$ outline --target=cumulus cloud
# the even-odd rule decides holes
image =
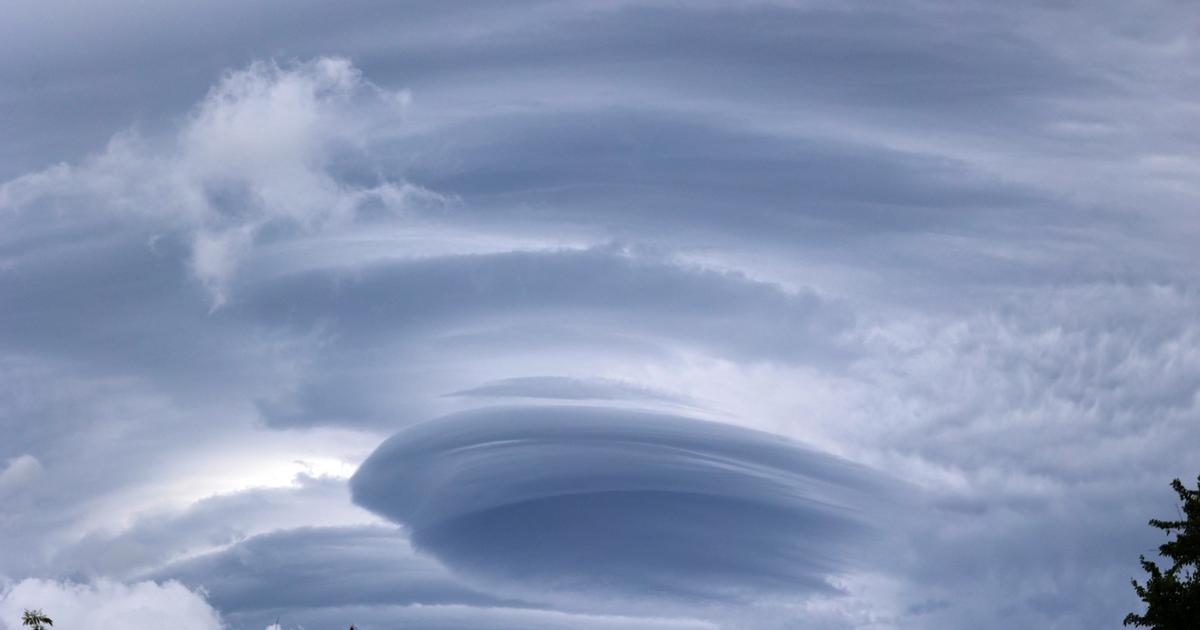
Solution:
[[[487,578],[495,584],[517,585],[517,592],[532,596],[544,590],[633,598],[754,598],[765,593],[799,593],[831,590],[826,578],[854,564],[856,547],[873,534],[867,510],[882,503],[885,482],[870,471],[770,435],[719,424],[645,412],[579,407],[517,407],[469,412],[416,425],[390,438],[366,461],[351,480],[355,502],[409,527],[417,547],[433,554],[453,569]]]
[[[219,614],[205,600],[202,595],[176,582],[142,582],[127,584],[105,580],[86,584],[35,579],[26,579],[11,585],[0,592],[0,629],[18,630],[18,622],[24,609],[42,608],[51,616],[57,627],[85,630],[106,630],[119,627],[134,630],[160,630],[165,627],[186,630],[223,630]]]
[[[173,138],[146,137],[134,130],[115,135],[104,151],[76,165],[61,164],[11,180],[0,186],[0,208],[42,211],[49,207],[84,205],[75,212],[107,211],[121,215],[140,215],[165,230],[182,229],[190,243],[190,270],[209,292],[214,306],[222,305],[239,262],[266,229],[312,231],[347,222],[366,209],[398,213],[417,199],[433,200],[437,196],[409,183],[365,173],[352,180],[345,178],[355,156],[367,152],[369,135],[379,125],[394,122],[409,99],[406,92],[387,91],[364,80],[358,70],[346,59],[323,57],[305,63],[256,62],[243,69],[227,72],[185,119]]]

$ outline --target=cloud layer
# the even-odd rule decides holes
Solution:
[[[514,627],[543,629],[600,628],[657,628],[677,630],[712,628],[708,623],[686,619],[576,614],[552,611],[521,601],[490,596],[451,574],[432,558],[416,554],[403,534],[392,528],[374,527],[286,529],[248,539],[223,550],[175,563],[158,572],[156,579],[175,579],[202,589],[213,606],[223,611],[223,621],[231,628],[261,628],[264,623],[279,618],[281,628],[335,626],[352,622],[363,628],[389,627],[395,624],[424,628]]]
[[[0,432],[0,581],[66,619],[90,604],[154,602],[204,623],[259,630],[280,616],[283,627],[580,628],[1087,629],[1112,625],[1139,604],[1127,584],[1139,555],[1158,544],[1145,519],[1172,513],[1169,479],[1196,474],[1200,379],[1197,188],[1195,80],[1200,57],[1186,8],[1173,0],[1099,4],[886,2],[342,2],[213,0],[201,8],[117,0],[92,7],[12,0],[0,25]],[[884,526],[887,552],[871,553],[853,532],[865,523]],[[879,501],[901,493],[908,512],[879,515]],[[351,500],[349,476],[379,448],[357,477],[359,506]],[[868,468],[899,480],[882,488]]]
[[[414,426],[392,437],[367,459],[351,481],[355,502],[409,527],[416,545],[456,569],[500,583],[517,582],[529,589],[639,598],[741,598],[830,588],[824,578],[861,559],[854,549],[880,533],[871,521],[882,514],[884,482],[864,469],[771,436],[719,424],[651,413],[580,407],[517,407],[467,413]]]

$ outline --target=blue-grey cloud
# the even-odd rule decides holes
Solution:
[[[441,257],[370,265],[364,268],[302,272],[254,285],[252,295],[234,309],[260,321],[284,322],[301,328],[331,323],[349,343],[371,343],[374,335],[393,331],[468,328],[480,319],[495,321],[572,319],[610,333],[636,337],[640,332],[657,337],[675,337],[684,342],[713,346],[715,351],[755,358],[786,359],[839,352],[837,334],[853,323],[854,313],[807,290],[790,292],[770,283],[752,280],[743,274],[684,267],[610,246],[587,249]],[[747,317],[753,317],[758,326],[750,326]],[[793,334],[779,334],[784,326]]]
[[[449,394],[455,396],[506,398],[510,397],[577,400],[660,400],[668,402],[683,402],[677,397],[628,383],[600,378],[585,379],[565,377],[530,376],[504,379],[491,382]]]
[[[416,356],[428,367],[485,349],[500,355],[534,351],[561,352],[575,347],[604,352],[623,348],[626,353],[654,356],[691,346],[719,355],[754,361],[802,362],[835,365],[845,361],[855,350],[841,335],[854,323],[854,312],[809,290],[791,291],[738,274],[691,268],[610,246],[590,249],[442,257],[382,263],[354,269],[306,271],[266,280],[247,290],[248,298],[230,306],[230,315],[250,321],[283,323],[300,332],[319,330],[330,338],[319,350],[323,369],[301,381],[295,390],[258,402],[265,420],[273,426],[304,426],[318,424],[393,425],[413,421],[397,414],[403,400],[428,387],[419,374],[404,378]]]
[[[155,572],[154,579],[176,579],[194,588],[203,588],[212,604],[226,613],[275,610],[291,610],[294,617],[303,609],[361,605],[456,604],[476,606],[501,606],[506,602],[465,586],[432,559],[414,554],[403,534],[396,529],[380,527],[352,527],[348,528],[307,528],[279,531],[250,538],[224,550],[172,564]]]
[[[300,630],[307,628],[336,628],[352,623],[363,630],[385,630],[391,628],[417,628],[422,630],[715,630],[722,627],[709,622],[677,617],[599,614],[583,614],[541,609],[496,607],[479,607],[453,604],[443,605],[354,605],[296,610],[292,608],[235,613],[222,618],[234,630],[260,630],[266,624],[279,620],[281,629]]]
[[[630,628],[697,629],[713,627],[698,620],[593,616],[558,613],[519,601],[491,596],[458,579],[430,557],[415,553],[403,532],[391,527],[339,527],[281,530],[247,539],[220,551],[173,563],[149,575],[157,581],[174,580],[202,593],[232,629],[256,630],[279,619],[281,627],[318,627],[354,624],[365,629],[395,626],[429,628]]]
[[[577,615],[582,592],[543,597],[550,611],[460,604],[335,603],[308,610],[304,626],[417,627],[697,627],[661,617],[697,617],[725,627],[910,628],[1104,627],[1138,605],[1127,584],[1137,555],[1155,547],[1144,520],[1173,508],[1165,479],[1195,474],[1200,357],[1196,146],[1195,73],[1200,57],[1184,3],[894,2],[432,2],[217,0],[199,6],[119,0],[93,5],[10,0],[0,23],[0,428],[0,580],[69,604],[64,577],[109,585],[76,589],[86,599],[169,563],[270,529],[378,522],[349,501],[338,478],[296,482],[308,465],[347,475],[386,436],[415,421],[505,400],[526,404],[591,401],[724,419],[809,441],[922,486],[925,500],[890,552],[841,566],[836,588],[766,605],[675,608],[602,600],[583,602],[616,616]],[[260,628],[287,607],[228,612],[231,626]],[[488,587],[482,569],[465,568],[455,578],[496,599],[518,581]],[[439,540],[464,568],[478,548]],[[706,591],[673,562],[680,592]],[[483,568],[515,566],[480,550]],[[241,573],[272,561],[254,551]]]
[[[313,527],[324,525],[331,531],[338,531],[337,525],[364,522],[364,513],[350,504],[344,480],[299,475],[292,486],[277,488],[257,488],[206,497],[181,509],[142,513],[126,527],[117,531],[93,531],[54,551],[48,574],[67,574],[81,578],[162,578],[157,569],[182,557],[193,557],[238,544],[250,537],[274,531],[299,519]],[[321,518],[314,518],[313,512],[320,510]]]
[[[1019,213],[1030,221],[1047,221],[1038,191],[980,177],[967,164],[942,157],[805,134],[780,137],[744,128],[719,116],[583,107],[565,112],[496,114],[406,141],[407,145],[431,156],[410,168],[412,176],[438,189],[453,190],[467,202],[466,211],[493,219],[513,213],[512,220],[601,226],[620,238],[636,238],[648,230],[702,234],[704,239],[756,239],[762,243],[815,242],[852,233],[857,237],[938,227],[964,229],[999,213]],[[444,134],[457,138],[453,145],[443,146]],[[518,208],[511,205],[513,197],[523,200]]]
[[[470,412],[417,425],[390,438],[365,462],[351,481],[355,502],[409,527],[415,544],[457,570],[535,591],[579,591],[638,598],[752,598],[766,593],[800,593],[831,589],[825,578],[854,564],[856,547],[872,534],[866,508],[883,501],[885,483],[865,469],[767,434],[679,417],[611,409],[570,407],[519,407]]]

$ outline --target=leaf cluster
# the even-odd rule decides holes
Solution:
[[[46,630],[47,627],[53,626],[53,622],[51,618],[46,615],[41,609],[30,610],[26,609],[23,614],[22,619],[22,625],[30,628],[30,630]]]
[[[1175,520],[1150,519],[1149,524],[1175,537],[1159,547],[1159,554],[1172,563],[1164,570],[1141,555],[1140,564],[1149,576],[1144,586],[1133,580],[1134,589],[1147,606],[1146,612],[1140,615],[1131,613],[1125,617],[1124,624],[1151,628],[1157,630],[1195,630],[1200,627],[1200,477],[1198,477],[1196,490],[1187,489],[1178,478],[1170,484],[1182,501],[1181,519]]]

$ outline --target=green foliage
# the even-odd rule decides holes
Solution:
[[[1148,606],[1144,615],[1130,613],[1124,620],[1124,625],[1142,626],[1160,630],[1195,630],[1200,627],[1200,477],[1195,490],[1189,490],[1177,479],[1170,484],[1182,501],[1182,519],[1172,521],[1152,519],[1149,524],[1170,534],[1175,534],[1175,538],[1158,547],[1160,555],[1173,563],[1164,571],[1143,556],[1139,559],[1143,568],[1150,575],[1144,586],[1133,580],[1133,585],[1138,595]]]
[[[46,628],[53,625],[52,619],[46,615],[41,609],[29,610],[24,611],[22,619],[22,625],[30,628],[30,630],[46,630]]]

